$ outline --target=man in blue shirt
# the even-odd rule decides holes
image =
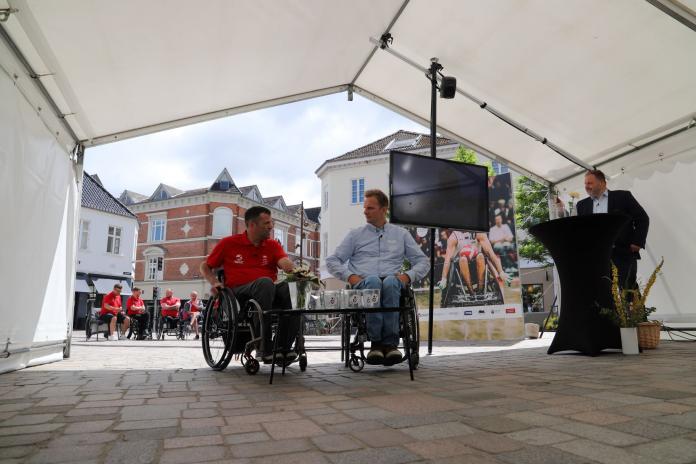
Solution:
[[[429,262],[409,232],[400,227],[387,223],[386,217],[389,203],[388,197],[381,191],[376,189],[365,192],[364,213],[367,224],[350,231],[332,255],[327,258],[326,262],[329,272],[335,277],[347,282],[354,289],[381,289],[381,307],[398,307],[401,291],[405,286],[424,277],[429,271]],[[367,328],[371,343],[371,348],[367,356],[367,363],[390,365],[402,361],[402,354],[397,348],[399,341],[399,312],[386,312],[367,314]],[[405,258],[411,263],[411,270],[400,272]]]

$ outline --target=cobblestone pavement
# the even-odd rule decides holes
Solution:
[[[336,353],[310,353],[308,370],[302,374],[295,364],[268,386],[268,367],[251,377],[235,362],[224,372],[214,372],[206,366],[197,342],[74,341],[70,360],[0,375],[0,463],[88,463],[193,463],[198,462],[380,464],[414,462],[453,463],[696,463],[696,344],[663,341],[660,348],[631,358],[614,352],[593,358],[571,354],[545,355],[548,339],[501,347],[435,346],[435,356],[421,356],[421,364],[412,383],[405,364],[389,368],[368,366],[359,374],[343,368]]]

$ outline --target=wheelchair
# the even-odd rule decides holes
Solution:
[[[408,308],[408,311],[399,313],[399,338],[402,343],[400,347],[405,350],[401,362],[408,361],[406,350],[407,346],[410,352],[412,369],[417,369],[419,362],[420,332],[419,319],[415,294],[410,286],[401,290],[400,303],[400,308]],[[345,356],[345,365],[355,372],[361,371],[364,367],[366,359],[365,350],[365,342],[369,341],[366,318],[366,313],[349,313],[344,321],[342,337],[342,345]],[[354,331],[353,341],[349,340]]]
[[[228,366],[233,356],[240,360],[248,375],[254,375],[259,371],[260,363],[252,353],[260,350],[261,342],[264,338],[264,330],[263,317],[263,312],[257,301],[253,299],[242,301],[238,300],[233,291],[228,288],[223,288],[208,300],[204,313],[203,323],[200,327],[203,353],[207,364],[214,370],[222,371]],[[275,363],[283,367],[283,372],[287,366],[298,361],[301,371],[305,371],[307,366],[307,359],[304,343],[304,338],[300,332],[297,336],[295,342],[295,352],[299,353],[296,359],[288,361],[283,358]],[[274,317],[270,328],[277,333],[278,317]],[[260,320],[258,334],[253,319],[255,315]]]
[[[485,264],[484,271],[484,289],[478,289],[478,279],[475,259],[468,262],[473,287],[477,290],[477,295],[470,295],[462,276],[459,266],[460,257],[456,256],[451,263],[446,288],[442,291],[441,304],[441,308],[450,307],[460,307],[482,305],[504,304],[502,289],[493,270],[493,265],[488,257],[484,255]]]
[[[160,310],[159,317],[156,318],[156,326],[155,331],[157,340],[163,340],[165,335],[173,336],[177,338],[177,339],[181,339],[180,330],[180,321],[178,317],[168,316],[163,316]]]

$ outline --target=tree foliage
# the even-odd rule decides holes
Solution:
[[[548,197],[549,191],[547,187],[534,181],[528,177],[522,176],[517,181],[515,196],[516,211],[515,216],[517,228],[526,231],[532,226],[541,222],[547,221],[549,217]],[[545,247],[534,237],[528,233],[520,240],[518,236],[518,252],[521,257],[540,263],[545,263],[550,257]]]
[[[478,165],[486,166],[488,170],[488,176],[494,176],[495,172],[491,162],[481,163],[474,151],[465,147],[460,145],[457,150],[454,157],[452,159],[455,161]]]

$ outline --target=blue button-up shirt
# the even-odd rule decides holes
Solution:
[[[593,214],[604,213],[608,213],[608,196],[609,192],[606,188],[605,191],[597,198],[592,197],[593,207]]]
[[[347,282],[350,275],[355,274],[364,278],[373,275],[381,277],[385,277],[398,274],[406,257],[411,264],[411,269],[405,272],[413,282],[423,278],[429,271],[429,262],[409,232],[403,228],[385,222],[384,228],[378,228],[370,224],[351,230],[336,249],[333,255],[326,258],[327,270],[335,277]]]

